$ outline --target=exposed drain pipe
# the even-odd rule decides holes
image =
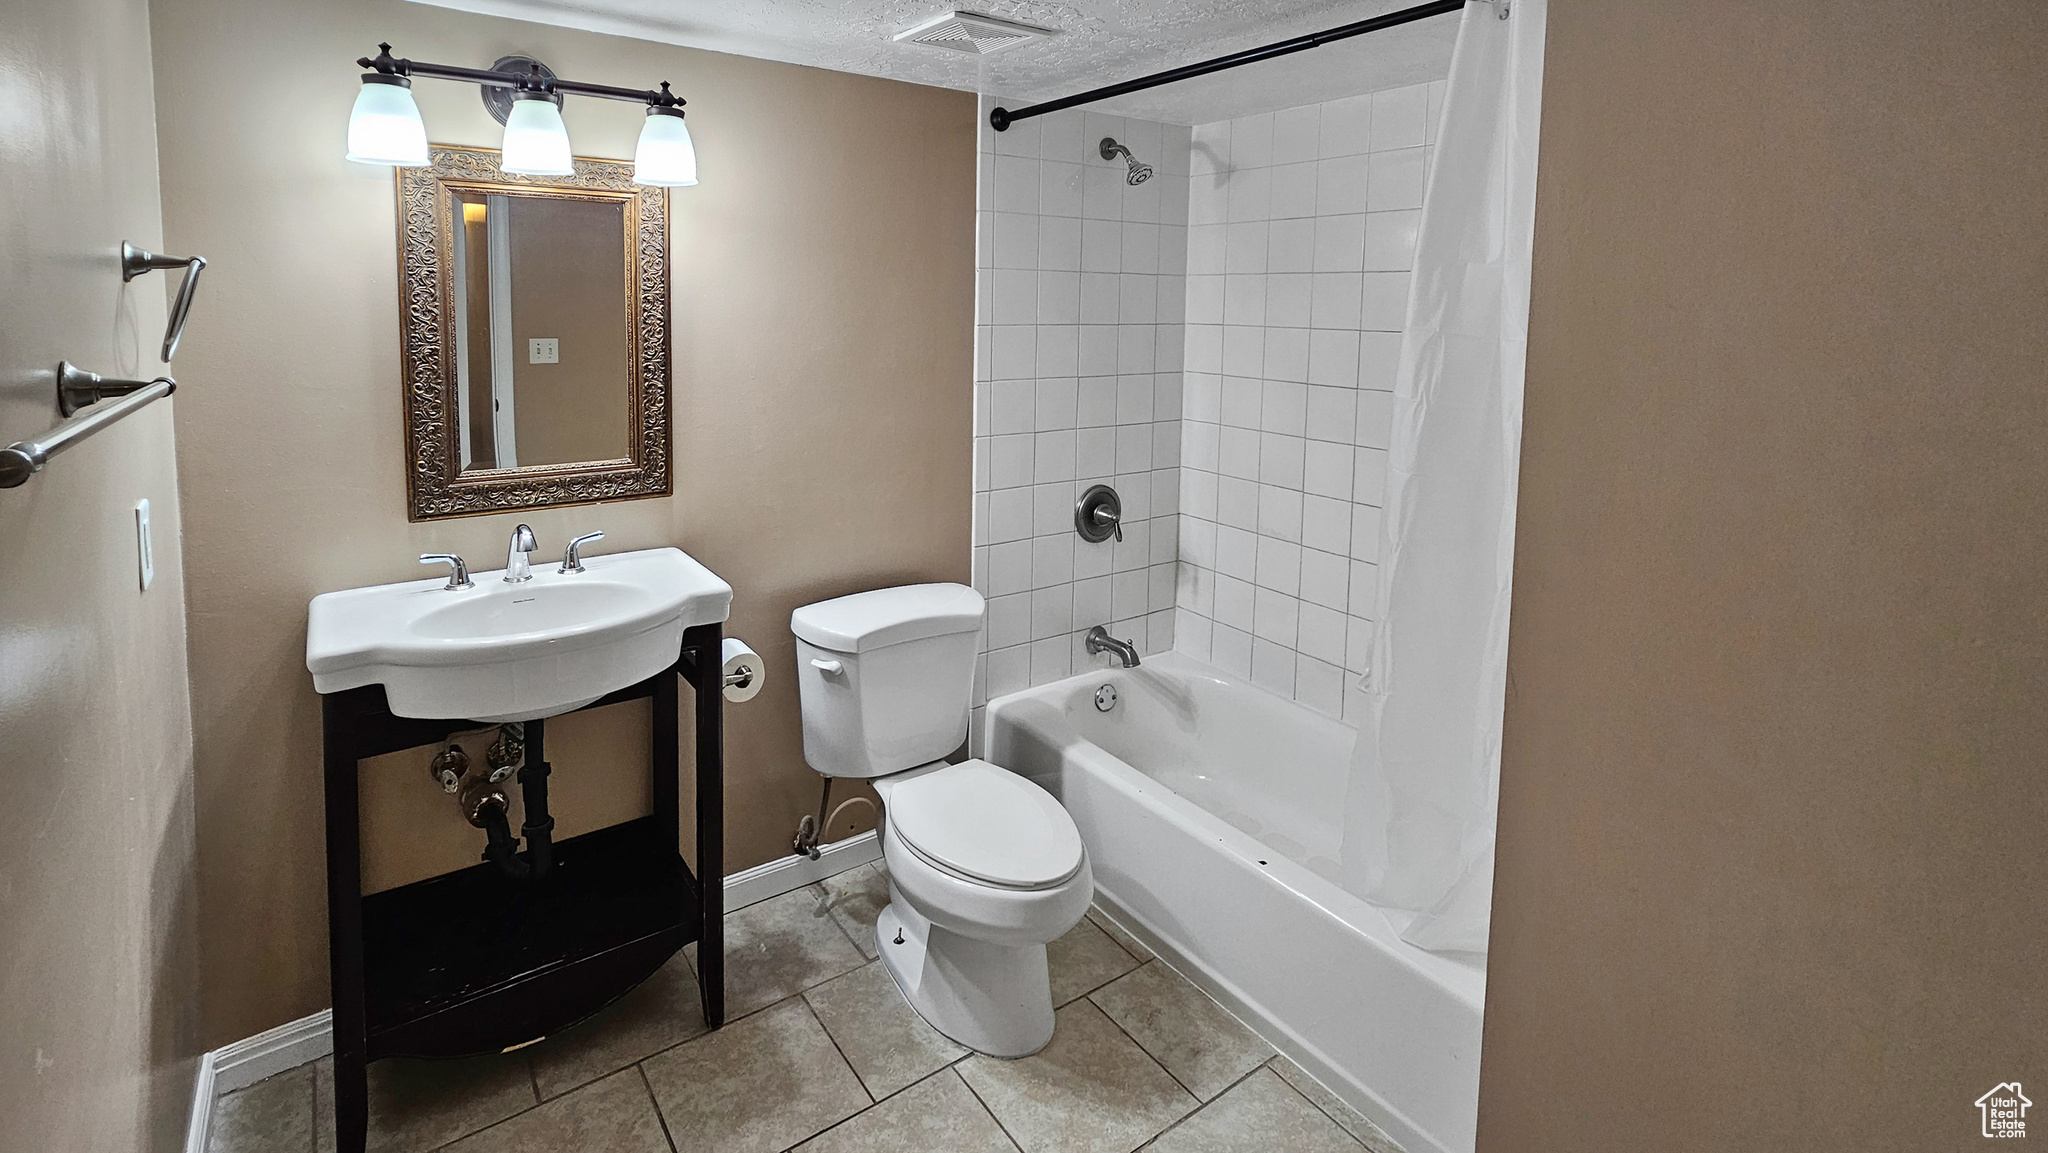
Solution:
[[[532,879],[544,879],[552,870],[552,832],[555,823],[549,812],[547,782],[551,769],[543,754],[544,721],[537,719],[526,723],[524,762],[518,774],[522,788],[525,816],[522,831],[526,841]]]
[[[461,746],[451,744],[434,758],[429,771],[444,791],[458,794],[458,804],[467,822],[486,832],[487,842],[482,859],[495,863],[506,876],[516,881],[540,880],[552,870],[552,819],[548,807],[547,784],[550,768],[543,755],[544,723],[538,720],[501,726],[498,737],[486,752],[489,774],[470,774],[471,761]],[[502,784],[518,768],[526,817],[521,830],[528,848],[522,859],[519,840],[511,834],[508,815],[509,801]]]

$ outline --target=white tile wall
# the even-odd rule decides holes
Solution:
[[[1333,716],[1356,718],[1366,699],[1355,687],[1369,647],[1393,384],[1417,229],[1443,85],[1437,82],[1195,127],[1190,146],[1178,578],[1175,647]]]
[[[985,700],[1108,661],[1083,652],[1080,639],[1090,626],[1102,623],[1149,654],[1172,648],[1179,529],[1182,390],[1190,128],[1071,111],[1025,121],[998,135],[985,125],[985,111],[1000,99],[984,98],[979,181],[974,532],[973,583],[989,600],[976,693],[972,744],[978,749]],[[1124,542],[1086,543],[1074,531],[1071,512],[1081,490],[1096,482],[1114,484],[1124,501]],[[1095,145],[1112,135],[1155,168],[1155,178],[1134,188],[1125,183],[1125,164],[1101,160]]]

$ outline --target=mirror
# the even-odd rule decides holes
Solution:
[[[410,512],[415,520],[669,493],[667,190],[632,184],[630,164],[578,159],[573,177],[528,177],[499,172],[496,151],[434,146],[430,166],[398,169]]]

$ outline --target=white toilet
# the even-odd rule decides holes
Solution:
[[[793,613],[806,762],[828,777],[870,778],[883,801],[882,838],[892,900],[877,919],[877,949],[906,999],[933,1027],[971,1050],[1008,1059],[1036,1053],[1051,1039],[1054,1022],[1045,946],[1079,922],[1092,898],[1092,874],[1078,830],[1055,798],[1025,778],[981,760],[945,763],[966,738],[983,598],[968,586],[938,583],[875,590],[803,606]]]

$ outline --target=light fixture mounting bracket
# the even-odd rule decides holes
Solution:
[[[535,87],[546,93],[559,110],[563,103],[563,94],[546,85],[556,79],[556,74],[539,60],[528,56],[515,54],[502,57],[493,62],[490,71],[502,73],[531,74],[544,83]],[[485,85],[480,88],[481,99],[487,110],[500,124],[507,124],[517,89]]]
[[[490,89],[504,89],[507,93],[540,92],[549,95],[558,106],[564,93],[639,103],[658,108],[680,108],[687,102],[671,92],[665,81],[659,89],[641,90],[561,79],[531,57],[517,56],[502,58],[499,63],[515,62],[512,68],[479,69],[391,57],[389,43],[384,43],[378,56],[358,58],[357,66],[377,75],[407,78],[425,77],[478,84],[486,89],[486,104],[491,107]],[[510,95],[506,96],[506,113],[492,112],[502,122],[509,117]]]

